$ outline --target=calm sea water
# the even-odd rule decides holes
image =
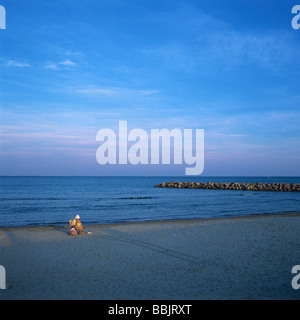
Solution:
[[[300,193],[282,192],[265,192],[218,190],[184,189],[166,189],[153,187],[158,183],[170,181],[219,182],[269,182],[300,183],[300,177],[197,177],[61,177],[0,177],[0,204],[0,227],[12,226],[55,225],[64,225],[78,213],[84,224],[100,224],[145,221],[183,219],[194,219],[223,217],[242,216],[258,214],[268,214],[300,212]]]

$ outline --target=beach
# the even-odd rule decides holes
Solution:
[[[86,225],[84,235],[72,237],[68,235],[68,226],[0,228],[0,265],[4,266],[6,271],[6,290],[0,290],[0,299],[6,300],[19,299],[25,300],[44,299],[56,299],[149,300],[256,299],[300,299],[300,290],[292,289],[291,282],[294,276],[291,272],[293,265],[300,265],[300,213],[293,214],[250,216],[251,217],[168,221],[98,225]]]

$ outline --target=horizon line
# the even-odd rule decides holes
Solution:
[[[194,178],[207,177],[253,177],[272,178],[291,177],[296,178],[300,178],[300,176],[295,175],[272,175],[268,176],[258,175],[201,175],[197,176],[177,175],[170,175],[172,176],[166,175],[114,175],[64,175],[0,175],[0,179],[2,177],[144,177],[148,178],[153,177],[179,177],[183,178],[185,177],[189,178],[196,177]]]

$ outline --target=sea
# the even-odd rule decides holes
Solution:
[[[68,225],[68,221],[79,214],[84,225],[125,223],[172,220],[186,220],[231,217],[240,217],[253,215],[286,214],[300,212],[300,192],[274,192],[226,190],[178,189],[160,188],[154,187],[159,183],[172,181],[209,182],[222,182],[271,183],[275,182],[284,183],[300,183],[300,177],[159,177],[36,177],[6,176],[0,178],[0,227],[45,226],[57,226]]]

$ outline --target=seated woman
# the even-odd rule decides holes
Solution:
[[[76,215],[75,219],[71,220],[69,220],[70,227],[73,228],[73,227],[77,229],[75,230],[77,230],[79,235],[82,235],[82,231],[83,227],[82,224],[79,219],[80,219],[80,216],[78,215]]]

